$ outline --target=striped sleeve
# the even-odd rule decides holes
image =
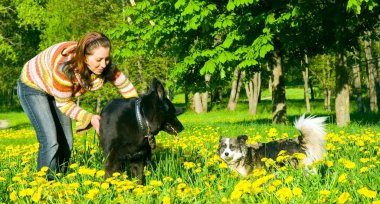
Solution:
[[[56,101],[56,104],[60,111],[69,117],[77,121],[76,132],[81,132],[87,130],[91,127],[91,120],[92,114],[81,108],[72,100],[72,94],[73,96],[72,87],[73,85],[71,81],[62,71],[62,67],[57,66],[53,70],[53,95]]]
[[[114,68],[113,72],[114,74],[112,82],[112,84],[116,86],[123,97],[126,98],[138,97],[137,91],[136,90],[131,82],[121,71],[116,68]]]

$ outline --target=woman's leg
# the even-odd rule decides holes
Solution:
[[[31,88],[24,84],[19,80],[18,85],[18,96],[22,106],[24,110],[31,122],[36,132],[39,143],[39,147],[37,163],[37,170],[40,171],[42,167],[47,166],[51,171],[48,175],[48,179],[55,179],[51,173],[56,171],[56,166],[57,164],[56,157],[59,146],[57,136],[57,128],[53,116],[52,112],[55,110],[50,107],[49,101],[49,96],[45,93],[35,89]]]
[[[49,101],[51,106],[54,107],[53,115],[57,129],[57,138],[59,146],[57,154],[57,163],[58,167],[57,172],[59,172],[66,173],[73,146],[73,135],[71,119],[60,111],[56,105],[54,100],[50,100],[52,101]]]

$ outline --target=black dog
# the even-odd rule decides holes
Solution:
[[[151,149],[154,149],[156,144],[154,136],[162,130],[170,134],[175,135],[183,130],[183,126],[176,116],[183,113],[183,109],[176,109],[169,99],[168,99],[163,86],[157,79],[152,79],[151,86],[149,92],[139,98],[123,99],[114,99],[108,102],[102,111],[101,116],[99,136],[100,144],[103,150],[103,154],[106,159],[104,165],[105,166],[106,178],[111,177],[114,172],[120,172],[123,165],[129,162],[132,176],[139,179],[140,184],[144,183],[144,167],[151,158]]]

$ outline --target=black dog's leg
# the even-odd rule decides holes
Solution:
[[[146,162],[142,161],[133,161],[135,162],[131,162],[131,171],[132,177],[137,177],[139,181],[139,184],[143,185],[145,182],[144,171],[144,167]]]
[[[118,172],[120,171],[121,163],[117,158],[115,154],[113,153],[111,153],[107,158],[104,165],[105,169],[105,178],[107,178],[112,177],[112,176],[114,172]]]

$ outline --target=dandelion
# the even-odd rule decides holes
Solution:
[[[191,168],[196,167],[196,164],[192,162],[184,162],[184,166],[186,169],[190,169]]]
[[[71,169],[73,169],[79,166],[77,163],[73,163],[75,164],[72,164],[68,167]]]
[[[92,183],[92,181],[88,180],[87,180],[82,183],[86,186],[93,184]]]
[[[41,191],[38,191],[34,193],[32,197],[32,201],[37,203],[38,202],[40,201],[42,196]]]
[[[293,176],[288,176],[285,180],[286,185],[287,184],[293,181]]]
[[[50,167],[45,166],[43,167],[42,167],[40,171],[43,172],[47,172],[49,168]]]
[[[347,175],[348,174],[344,173],[338,177],[338,181],[339,183],[343,183],[347,182]]]
[[[360,158],[360,162],[362,163],[366,163],[371,159],[367,158]]]
[[[163,181],[170,181],[168,182],[175,180],[171,177],[164,177]]]
[[[87,194],[84,195],[84,197],[90,199],[91,200],[95,198],[98,194],[99,193],[99,189],[90,189]]]
[[[281,202],[284,202],[291,199],[293,196],[292,192],[289,188],[285,187],[280,189],[276,192],[276,195],[279,199]]]
[[[102,183],[100,187],[103,189],[108,189],[109,187],[109,183]]]
[[[276,189],[277,188],[273,185],[271,185],[266,189],[270,192],[274,192]]]
[[[16,191],[12,191],[10,195],[11,196],[9,196],[11,201],[16,201],[18,199],[17,192]]]
[[[119,172],[114,172],[112,175],[112,177],[116,178],[117,177],[121,175]]]
[[[162,186],[163,184],[161,181],[153,180],[151,182],[150,180],[150,185],[155,186]]]
[[[346,201],[351,201],[350,194],[347,192],[345,192],[341,194],[337,200],[338,203],[342,204],[348,202]]]
[[[361,168],[360,169],[360,173],[364,173],[369,172],[369,168],[367,167],[363,167]]]
[[[321,195],[327,196],[331,194],[332,193],[328,190],[321,190],[320,192],[320,196]]]
[[[375,198],[377,194],[377,192],[375,191],[370,190],[366,187],[362,187],[364,188],[359,189],[357,192],[362,195],[368,198]]]
[[[99,178],[104,177],[105,173],[105,171],[104,170],[100,170],[96,172],[96,178]]]
[[[171,202],[170,197],[166,196],[165,196],[163,199],[162,203],[165,204],[170,204],[170,200]]]
[[[293,194],[293,195],[298,196],[300,196],[302,193],[302,189],[298,187],[297,187],[292,190]]]

